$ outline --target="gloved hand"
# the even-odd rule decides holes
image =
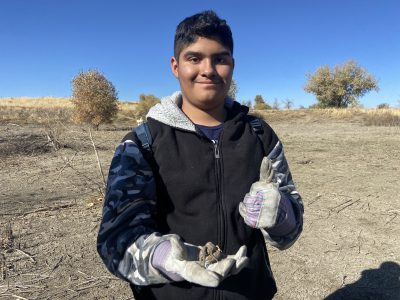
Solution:
[[[214,263],[204,267],[200,264],[199,258],[199,254],[201,247],[185,243],[176,235],[172,235],[169,239],[162,242],[163,243],[169,243],[162,246],[167,246],[167,250],[163,252],[164,257],[161,259],[154,260],[154,253],[152,261],[153,266],[168,275],[172,279],[176,281],[180,281],[184,280],[204,286],[211,287],[216,287],[225,278],[237,273],[247,264],[248,260],[246,256],[247,249],[246,246],[242,246],[235,255],[229,255]]]
[[[279,187],[278,183],[273,183],[274,172],[272,168],[272,163],[270,159],[266,157],[264,157],[261,164],[260,171],[260,179],[251,186],[250,192],[246,194],[244,200],[239,205],[239,212],[247,225],[253,228],[265,228],[263,229],[273,228],[276,224],[278,216],[278,210],[281,199],[281,195],[278,188]]]

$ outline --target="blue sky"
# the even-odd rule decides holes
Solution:
[[[296,107],[307,106],[316,102],[314,96],[303,91],[307,73],[312,73],[321,65],[333,65],[354,59],[378,79],[380,91],[370,93],[359,100],[366,107],[373,107],[384,102],[396,106],[400,97],[400,0],[318,0],[196,1],[70,0],[0,0],[0,97],[33,96],[71,96],[71,80],[78,72],[93,68],[100,70],[116,87],[122,100],[137,100],[140,93],[153,94],[161,98],[179,89],[179,84],[170,71],[169,62],[173,52],[173,38],[176,25],[185,17],[207,9],[213,9],[230,24],[234,38],[234,55],[236,62],[234,77],[239,87],[238,100],[253,100],[258,93],[271,103],[275,97],[280,100],[288,98],[293,100]]]

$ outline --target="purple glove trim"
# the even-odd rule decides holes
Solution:
[[[292,231],[296,228],[296,220],[291,202],[282,193],[281,196],[281,200],[278,209],[278,215],[276,224],[274,227],[266,229],[266,231],[270,234],[277,236],[283,236],[290,233]]]
[[[245,221],[248,226],[255,228],[261,211],[261,207],[263,203],[263,196],[261,193],[257,193],[257,195],[256,196],[252,196],[248,194],[245,197],[243,203],[245,204],[246,208],[246,216]]]
[[[154,251],[151,262],[152,266],[158,270],[165,275],[165,276],[173,281],[182,281],[183,279],[182,277],[175,273],[170,272],[166,271],[165,266],[165,262],[171,250],[171,245],[170,241],[166,240],[157,245]]]

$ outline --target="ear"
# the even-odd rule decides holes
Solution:
[[[175,57],[172,57],[170,61],[171,68],[173,75],[177,78],[179,78],[178,66],[178,62]]]
[[[235,60],[232,56],[232,69],[234,69],[235,65]]]

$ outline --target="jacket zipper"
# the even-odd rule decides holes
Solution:
[[[217,196],[220,220],[219,221],[218,240],[218,244],[221,249],[225,249],[226,239],[226,224],[225,216],[226,210],[223,198],[222,170],[221,156],[220,151],[221,145],[221,136],[218,141],[212,140],[214,148],[215,168],[217,192]],[[221,135],[222,137],[222,132]]]
[[[223,251],[225,244],[225,227],[226,229],[225,220],[225,211],[223,201],[222,186],[222,182],[221,175],[222,171],[220,155],[220,147],[221,135],[218,141],[212,139],[214,153],[215,169],[216,183],[218,207],[218,214],[217,219],[218,223],[217,234],[218,242],[217,240],[217,244]],[[214,299],[217,300],[224,298],[220,290],[214,290]]]

